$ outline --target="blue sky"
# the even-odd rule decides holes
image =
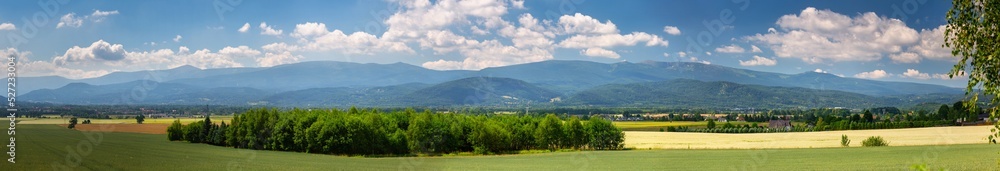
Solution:
[[[899,0],[893,1],[819,1],[799,2],[755,0],[736,1],[624,1],[568,0],[530,1],[511,0],[437,1],[244,1],[234,5],[227,0],[205,1],[71,1],[62,4],[57,1],[7,1],[0,5],[0,47],[4,56],[15,54],[21,56],[22,76],[56,75],[71,78],[90,78],[117,71],[166,69],[188,64],[201,68],[258,67],[308,61],[328,60],[367,63],[389,63],[402,62],[437,70],[465,69],[470,70],[548,60],[584,60],[602,62],[674,61],[695,62],[779,73],[825,72],[846,77],[893,81],[919,82],[961,87],[967,80],[961,77],[953,79],[944,76],[956,61],[949,49],[941,48],[945,12],[951,7],[948,1]]]

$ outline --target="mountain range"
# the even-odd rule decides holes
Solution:
[[[585,61],[560,61],[554,60],[470,71],[466,70],[439,71],[402,63],[384,64],[367,64],[325,61],[305,62],[260,68],[239,68],[203,69],[187,66],[164,70],[129,72],[118,72],[95,78],[75,80],[52,76],[19,78],[20,92],[30,92],[19,96],[23,101],[73,104],[117,104],[121,103],[162,104],[274,105],[279,106],[460,106],[476,105],[489,106],[536,105],[571,106],[640,106],[713,107],[857,107],[885,105],[911,105],[918,101],[947,103],[962,96],[963,89],[928,84],[880,81],[841,77],[824,73],[808,72],[797,74],[784,74],[733,68],[723,66],[684,62],[637,62],[602,63]]]

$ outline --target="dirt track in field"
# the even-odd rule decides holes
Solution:
[[[75,129],[82,131],[89,131],[112,132],[129,132],[134,133],[157,134],[166,134],[166,129],[171,124],[77,124]],[[68,126],[65,124],[60,124],[60,126],[64,127]]]

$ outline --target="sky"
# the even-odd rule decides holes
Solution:
[[[263,2],[230,0],[198,1],[77,1],[0,1],[0,56],[17,55],[20,76],[59,76],[75,79],[98,77],[112,72],[167,69],[187,65],[203,68],[264,67],[308,61],[341,61],[363,63],[405,63],[437,70],[471,70],[551,60],[582,60],[606,63],[652,61],[681,62],[698,62],[737,68],[790,74],[817,72],[873,80],[914,82],[964,87],[968,79],[960,75],[950,79],[947,74],[958,59],[950,54],[950,49],[942,47],[946,12],[952,5],[947,1],[909,0],[874,1],[776,1],[762,0],[690,1],[506,0],[459,0],[267,1]]]

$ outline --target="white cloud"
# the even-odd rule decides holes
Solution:
[[[933,74],[932,77],[937,79],[946,80],[963,79],[967,79],[967,76],[964,71],[960,71],[958,74],[953,77],[949,76],[949,73]]]
[[[680,35],[681,33],[681,32],[677,27],[671,26],[665,26],[664,28],[664,32],[671,35]]]
[[[959,58],[951,55],[951,48],[944,47],[942,46],[945,40],[944,37],[944,30],[946,29],[946,25],[942,25],[938,27],[931,30],[922,29],[920,32],[920,43],[908,49],[909,52],[916,53],[923,57],[930,59],[946,61],[957,62]]]
[[[913,69],[907,69],[907,71],[903,73],[901,77],[908,78],[912,78],[925,80],[931,78],[931,76],[927,73],[921,73],[920,71]]]
[[[777,64],[777,62],[775,59],[767,58],[755,55],[754,55],[752,60],[745,61],[741,60],[739,61],[741,66],[773,66]]]
[[[816,69],[812,72],[821,73],[827,73],[829,72],[818,68]]]
[[[687,53],[685,52],[677,52],[677,54],[681,57],[687,57]]]
[[[668,53],[663,53],[664,58],[665,57],[669,57],[671,55]]]
[[[511,0],[512,6],[517,9],[525,9],[524,4],[524,0]]]
[[[57,24],[57,28],[68,27],[79,27],[83,24],[83,19],[75,16],[75,13],[68,13],[60,18],[60,22],[58,23]]]
[[[358,54],[371,55],[380,52],[398,52],[415,53],[405,43],[388,41],[364,32],[354,32],[349,35],[340,30],[329,31],[324,23],[310,23],[297,24],[295,29],[291,35],[293,37],[298,38],[299,45],[290,45],[283,43],[273,43],[261,47],[270,52],[294,51],[338,51],[347,55],[353,55]]]
[[[328,33],[329,32],[325,24],[323,23],[308,22],[301,24],[297,24],[294,30],[290,35],[294,37],[301,38],[314,37],[321,36]]]
[[[542,47],[546,48],[552,45],[553,41],[548,38],[544,32],[544,28],[538,25],[538,20],[531,15],[527,13],[520,16],[519,21],[522,27],[515,27],[508,25],[499,31],[500,35],[511,39],[515,47],[521,48],[532,47]]]
[[[633,46],[644,41],[646,46],[661,46],[666,47],[669,43],[658,36],[642,32],[635,32],[627,35],[613,34],[609,34],[593,36],[581,35],[576,35],[566,39],[559,43],[559,46],[565,48],[577,48],[579,49],[597,47]]]
[[[476,48],[468,48],[460,50],[460,54],[467,57],[461,61],[449,61],[441,60],[423,63],[422,66],[429,69],[446,70],[462,69],[467,70],[476,70],[491,67],[542,61],[553,59],[550,50],[539,48],[518,48],[511,46],[506,46],[495,40],[490,40],[472,45]]]
[[[301,56],[297,56],[293,55],[289,52],[285,51],[287,52],[277,53],[266,53],[264,57],[256,59],[257,63],[258,61],[258,66],[263,67],[268,67],[285,64],[294,63],[298,62],[300,58],[303,58]]]
[[[598,20],[587,15],[582,15],[581,13],[577,13],[571,16],[569,15],[564,15],[559,18],[558,23],[561,27],[562,25],[563,32],[573,34],[617,34],[619,31],[616,26],[609,20],[603,23]]]
[[[16,30],[16,26],[14,24],[10,23],[0,23],[0,31],[7,30]]]
[[[884,70],[872,70],[874,71],[866,72],[859,73],[855,75],[854,76],[854,77],[868,79],[877,79],[884,78],[891,75],[891,74],[886,73]]]
[[[851,17],[827,10],[820,10],[810,7],[802,11],[797,15],[784,15],[776,23],[782,30],[771,30],[766,34],[758,34],[746,37],[746,39],[768,45],[777,57],[792,58],[799,58],[808,63],[820,63],[826,61],[875,61],[887,54],[902,52],[903,48],[918,43],[920,36],[917,31],[906,26],[904,22],[897,19],[889,19],[871,12],[861,14],[855,17]]]
[[[902,52],[904,53],[894,54],[890,55],[890,59],[894,62],[899,63],[919,63],[921,58],[916,53],[908,52]]]
[[[175,42],[180,42],[180,41],[183,37],[179,35],[176,35],[175,38],[171,39]]]
[[[124,59],[126,52],[121,44],[112,44],[102,40],[98,40],[87,47],[83,47],[75,46],[67,50],[64,54],[53,59],[53,63],[57,65],[62,65],[80,63],[95,61],[116,61]]]
[[[110,11],[105,11],[95,10],[88,18],[95,22],[102,22],[106,17],[112,15],[116,15],[120,13],[116,10]]]
[[[667,46],[667,42],[658,36],[640,32],[622,35],[612,21],[602,21],[584,14],[563,15],[552,21],[538,19],[528,13],[519,14],[516,21],[505,21],[504,16],[508,14],[508,9],[521,9],[521,1],[494,0],[466,1],[443,0],[435,2],[425,1],[399,1],[401,9],[383,22],[389,27],[380,39],[387,41],[418,45],[422,49],[429,49],[436,55],[447,55],[455,52],[464,59],[452,60],[441,59],[421,64],[427,68],[442,70],[455,69],[475,70],[484,68],[540,61],[552,59],[552,52],[558,48],[578,49],[582,55],[613,58],[620,57],[613,48],[623,46],[633,46],[641,44],[648,46]],[[497,37],[481,39],[479,36],[469,37],[455,33],[470,33],[474,35],[486,35],[494,32]],[[267,49],[293,48],[277,43],[262,48]],[[561,41],[556,38],[566,38]]]
[[[225,47],[214,52],[207,49],[192,51],[188,48],[183,46],[179,47],[176,52],[171,49],[157,49],[146,51],[126,51],[123,45],[106,42],[101,39],[86,47],[75,46],[67,50],[65,54],[55,57],[51,62],[45,61],[21,61],[33,67],[37,67],[30,72],[33,76],[56,75],[72,78],[87,78],[100,76],[112,71],[132,71],[156,69],[167,69],[185,65],[190,65],[200,68],[220,68],[241,67],[245,65],[236,61],[239,59],[253,59],[257,61],[259,66],[267,66],[293,62],[297,62],[300,56],[293,56],[289,52],[273,53],[263,53],[247,46]],[[115,68],[110,71],[103,68]]]
[[[609,58],[616,59],[620,58],[620,55],[616,53],[616,52],[601,48],[588,48],[585,50],[581,50],[581,54],[586,56],[597,57],[604,57]]]
[[[272,26],[267,25],[266,22],[260,22],[262,23],[258,26],[261,30],[260,34],[263,35],[280,36],[283,34],[283,30],[278,29],[278,30],[272,28]]]
[[[507,5],[505,1],[495,0],[465,1],[458,2],[454,0],[444,0],[433,3],[425,0],[419,0],[417,1],[399,1],[402,9],[385,20],[384,22],[388,27],[387,31],[383,34],[383,38],[390,40],[397,40],[412,41],[412,39],[418,39],[425,35],[427,31],[436,30],[444,30],[446,27],[458,24],[467,24],[471,23],[469,19],[474,18],[484,19],[493,18],[498,18],[507,13]]]
[[[755,53],[759,53],[763,51],[758,47],[754,45],[751,45],[752,51],[750,52]]]
[[[732,45],[720,47],[715,49],[716,52],[725,53],[744,53],[745,51],[745,49],[737,45],[733,44]]]
[[[57,28],[70,27],[77,28],[83,25],[84,19],[88,19],[93,22],[100,22],[104,21],[107,17],[111,15],[116,15],[120,13],[116,10],[112,11],[105,11],[95,10],[92,14],[85,16],[79,17],[74,13],[69,13],[61,17],[59,22],[56,27]]]
[[[228,56],[239,57],[251,57],[256,56],[261,54],[261,52],[257,50],[249,48],[248,46],[244,46],[232,47],[228,46],[221,49],[217,52],[217,53]],[[185,48],[186,50],[186,47],[182,47]]]
[[[705,54],[710,56],[711,54],[712,56],[712,53],[707,51],[706,50]]]
[[[242,27],[240,27],[237,31],[241,33],[245,33],[249,31],[250,27],[250,24],[249,23],[245,23]]]

